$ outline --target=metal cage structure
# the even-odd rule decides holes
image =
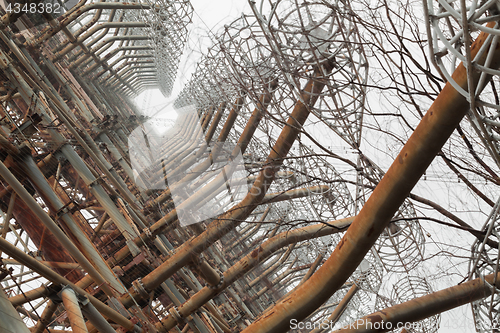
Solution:
[[[0,332],[30,333],[71,332],[148,332],[231,333],[392,331],[386,324],[417,324],[412,328],[393,332],[440,333],[440,313],[471,302],[476,331],[489,333],[498,320],[499,205],[496,201],[500,183],[498,73],[500,57],[497,39],[500,8],[497,1],[425,1],[406,8],[402,1],[286,0],[249,0],[244,12],[207,33],[210,44],[194,51],[192,29],[200,14],[189,0],[131,1],[85,0],[65,2],[65,10],[55,15],[52,1],[4,0],[0,12]],[[429,44],[430,62],[411,52],[411,46]],[[425,18],[417,27],[404,18],[420,10]],[[157,106],[153,90],[166,97]],[[176,113],[176,119],[161,118],[164,112]],[[485,215],[489,217],[482,226],[475,223]]]

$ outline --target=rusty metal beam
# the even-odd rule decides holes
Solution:
[[[233,283],[239,278],[254,268],[275,252],[285,246],[295,243],[313,238],[329,235],[343,231],[352,223],[354,217],[343,219],[325,224],[322,223],[293,230],[283,232],[271,238],[263,243],[256,249],[244,257],[231,267],[223,274],[224,278],[224,283],[216,288],[204,287],[178,308],[178,311],[184,318],[190,314]],[[156,326],[160,332],[165,332],[174,327],[177,323],[173,317],[169,316]]]
[[[45,278],[55,284],[61,286],[65,285],[69,286],[79,294],[86,296],[99,311],[102,315],[129,330],[138,333],[143,331],[131,321],[84,290],[39,262],[35,259],[22,251],[7,241],[0,238],[0,249],[8,255],[27,266],[32,270],[37,272]]]
[[[191,256],[200,253],[215,242],[249,216],[262,200],[271,185],[285,158],[298,135],[310,112],[309,106],[313,106],[325,85],[325,77],[332,69],[332,64],[325,63],[324,67],[315,69],[313,75],[306,85],[290,116],[281,132],[266,161],[266,167],[260,173],[246,197],[242,201],[218,218],[211,222],[205,231],[197,237],[186,242],[177,249],[175,253],[156,269],[141,280],[146,290],[153,290],[182,267],[190,262]],[[149,228],[150,234],[142,234],[137,241],[141,243],[147,238],[157,234],[166,224],[175,222],[177,218],[176,210],[173,210]],[[247,125],[233,154],[244,150],[249,142],[248,132],[253,134],[256,128]],[[214,190],[210,186],[206,186],[197,193],[195,197],[191,197],[182,204],[191,206]],[[134,298],[141,299],[140,293],[132,289],[129,294],[122,296],[121,301],[126,306],[131,306]],[[224,178],[222,174],[212,182],[217,185]],[[255,117],[259,118],[263,116],[258,113]]]
[[[342,329],[335,332],[340,333],[358,332],[356,333],[381,332],[387,332],[390,324],[395,328],[402,324],[401,328],[406,323],[412,323],[449,310],[478,300],[491,295],[500,285],[500,273],[485,276],[484,278],[479,278],[414,299],[382,310],[359,319],[347,329]],[[382,320],[386,325],[381,324]]]
[[[302,320],[323,303],[337,290],[338,290],[357,267],[389,222],[392,217],[455,129],[469,108],[469,102],[448,83],[447,83],[409,139],[398,156],[365,204],[353,223],[327,261],[313,276],[294,292],[241,332],[259,333],[282,332],[290,329],[290,320]],[[467,72],[461,63],[452,77],[462,88],[467,89]],[[473,57],[487,40],[489,34],[482,32],[472,46]],[[498,49],[490,66],[497,69],[500,65],[500,53]],[[485,52],[478,63],[484,63],[487,52]],[[479,73],[474,73],[474,80],[479,79]]]
[[[79,302],[75,292],[69,287],[64,287],[61,294],[62,301],[66,310],[67,315],[73,332],[78,333],[88,333],[88,332],[83,315],[81,311]]]

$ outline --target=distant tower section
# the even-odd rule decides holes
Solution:
[[[150,37],[148,41],[153,51],[154,61],[157,71],[157,79],[160,90],[166,98],[170,95],[176,78],[181,56],[188,37],[188,26],[192,21],[193,12],[194,10],[189,0],[174,1],[168,0],[162,0],[156,1],[146,0],[145,3],[151,5],[151,9],[137,11],[139,21],[147,23],[146,34]]]

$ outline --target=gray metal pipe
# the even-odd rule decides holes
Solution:
[[[100,333],[116,333],[116,331],[97,310],[89,301],[81,307],[82,312],[87,319],[93,324],[95,328],[97,328]]]

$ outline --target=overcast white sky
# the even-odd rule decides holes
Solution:
[[[179,66],[176,82],[171,97],[165,98],[159,90],[150,90],[143,93],[136,98],[135,102],[139,108],[146,115],[153,116],[156,118],[154,122],[158,125],[156,129],[159,133],[165,131],[165,125],[176,119],[177,115],[173,108],[172,104],[181,90],[184,84],[188,82],[199,58],[211,44],[210,37],[222,28],[224,24],[228,24],[240,16],[242,12],[250,10],[247,1],[210,0],[212,1],[200,0],[190,0],[194,9],[193,22],[190,27],[190,32],[189,39]]]
[[[174,100],[186,82],[188,82],[195,67],[195,65],[202,53],[211,45],[210,36],[214,34],[226,24],[228,24],[240,16],[243,11],[250,11],[247,1],[210,0],[212,1],[200,0],[190,0],[194,9],[193,22],[190,27],[190,33],[188,42],[180,64],[176,82],[171,97],[165,98],[160,92],[156,90],[145,92],[135,99],[138,106],[148,114],[154,113],[159,109]],[[171,108],[165,108],[158,117],[174,118],[176,116],[171,113]]]

